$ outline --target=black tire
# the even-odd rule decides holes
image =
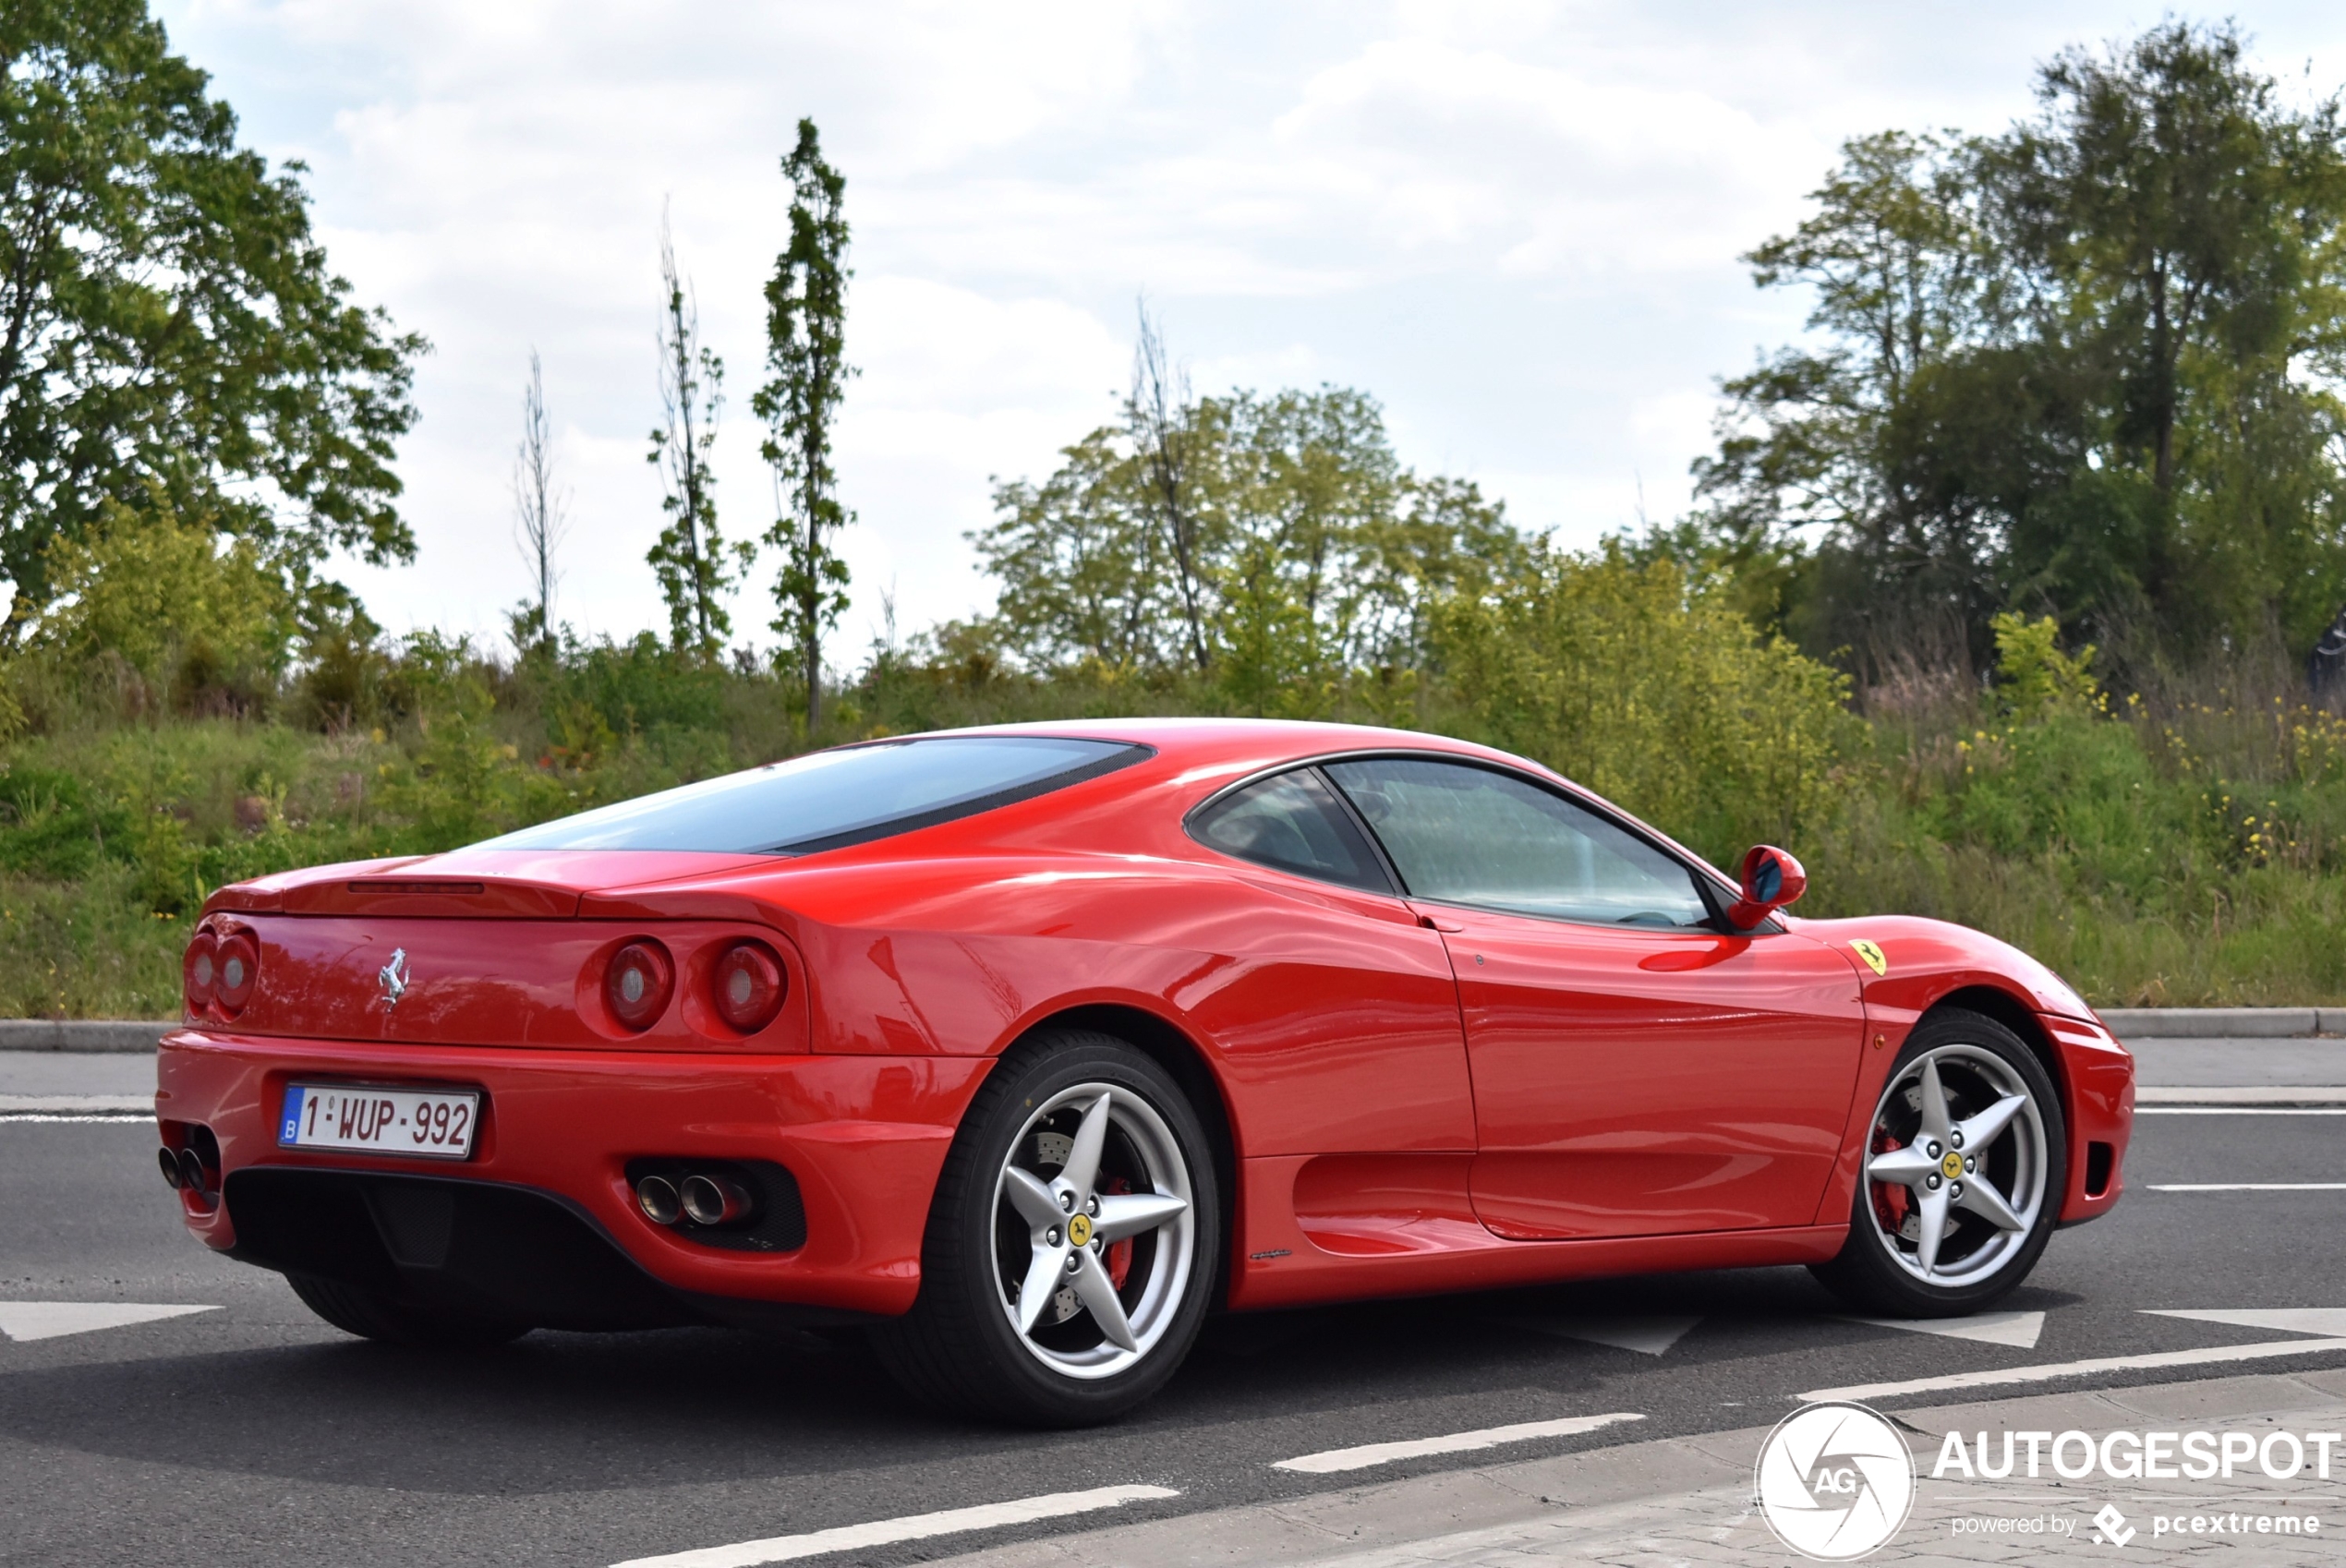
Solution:
[[[1906,1260],[1907,1245],[1916,1233],[1893,1231],[1888,1221],[1905,1190],[1909,1205],[1919,1206],[1919,1189],[1870,1180],[1862,1168],[1854,1198],[1849,1234],[1839,1255],[1811,1271],[1819,1280],[1857,1309],[1879,1316],[1922,1318],[1954,1316],[1984,1310],[2016,1289],[2032,1271],[2057,1224],[2067,1180],[2066,1124],[2058,1092],[2037,1055],[2009,1028],[1984,1015],[1952,1007],[1932,1012],[1913,1031],[1896,1060],[1865,1131],[1868,1164],[1908,1137],[1922,1144],[1918,1107],[1904,1102],[1909,1090],[1918,1098],[1917,1065],[1928,1055],[1947,1068],[1941,1075],[1950,1111],[1958,1122],[1976,1115],[1993,1093],[2025,1093],[2030,1105],[1972,1152],[1999,1170],[2015,1172],[2011,1188],[2025,1182],[2038,1191],[2034,1213],[2007,1205],[2014,1218],[2028,1219],[2025,1231],[2004,1231],[1976,1214],[1951,1212],[1951,1236],[1970,1238],[1975,1250],[1944,1266],[1953,1275],[1945,1283],[1917,1275],[1918,1259]],[[1918,1118],[1910,1135],[1892,1128],[1902,1116]],[[2027,1121],[2031,1113],[2041,1136],[2041,1156]],[[2004,1198],[2006,1187],[1988,1182],[1989,1195]],[[1956,1175],[1950,1192],[1967,1178]],[[1966,1267],[1979,1277],[1962,1277]]]
[[[407,1347],[439,1349],[479,1349],[503,1345],[529,1332],[531,1326],[447,1309],[415,1304],[369,1287],[309,1275],[289,1274],[286,1280],[301,1301],[325,1321],[353,1335]]]
[[[1151,1057],[1119,1038],[1086,1031],[1053,1031],[1021,1043],[994,1069],[962,1121],[937,1182],[924,1241],[922,1284],[911,1312],[870,1330],[871,1346],[895,1381],[923,1404],[958,1413],[1035,1427],[1080,1427],[1113,1419],[1155,1393],[1176,1371],[1194,1344],[1213,1291],[1223,1245],[1220,1199],[1212,1146],[1192,1105],[1171,1076]],[[1154,1334],[1131,1366],[1072,1376],[1012,1320],[1017,1291],[1002,1284],[1003,1214],[997,1189],[1018,1145],[1028,1144],[1056,1097],[1087,1086],[1106,1086],[1117,1098],[1118,1115],[1131,1116],[1134,1099],[1155,1116],[1151,1136],[1168,1137],[1188,1188],[1187,1229],[1174,1241],[1170,1230],[1150,1233],[1145,1262],[1130,1249],[1116,1288],[1127,1306],[1149,1309]],[[1083,1334],[1094,1321],[1080,1309],[1074,1321],[1041,1326],[1041,1333]],[[1114,1354],[1094,1326],[1093,1354]],[[1123,1154],[1137,1160],[1140,1144],[1131,1142]],[[1148,1269],[1165,1271],[1153,1284]]]

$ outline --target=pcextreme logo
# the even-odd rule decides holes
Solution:
[[[1906,1444],[1890,1422],[1869,1408],[1853,1404],[1831,1403],[1805,1405],[1778,1424],[1763,1441],[1755,1471],[1756,1500],[1761,1515],[1781,1542],[1802,1556],[1823,1562],[1848,1562],[1866,1556],[1892,1539],[1905,1524],[1916,1496],[1916,1474]]]

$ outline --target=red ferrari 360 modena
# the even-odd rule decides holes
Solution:
[[[1755,848],[1734,878],[1566,780],[1511,755],[1419,733],[1292,722],[1135,720],[957,731],[853,744],[594,811],[429,858],[331,865],[228,887],[212,898],[185,958],[185,1020],[160,1051],[162,1164],[191,1230],[212,1248],[276,1271],[330,1323],[408,1345],[485,1345],[539,1328],[864,1325],[895,1375],[932,1401],[1034,1422],[1096,1421],[1132,1405],[1174,1373],[1207,1313],[1655,1271],[1802,1263],[1868,1312],[1927,1316],[1977,1310],[2021,1283],[2053,1232],[2114,1205],[2134,1110],[2132,1060],[2076,994],[2043,966],[1982,934],[1922,919],[1796,920],[1802,869],[1781,850]]]

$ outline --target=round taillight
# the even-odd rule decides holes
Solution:
[[[712,970],[712,1003],[720,1017],[731,1027],[744,1033],[754,1033],[770,1023],[780,1007],[788,983],[778,958],[762,944],[744,941],[730,947],[720,957]]]
[[[656,942],[631,942],[612,957],[604,977],[604,994],[607,1006],[621,1025],[640,1031],[658,1020],[667,1007],[672,987],[672,967],[666,952]]]
[[[224,1013],[233,1014],[240,1010],[250,997],[257,977],[258,946],[248,935],[238,933],[219,942],[216,953],[216,972],[213,995],[214,1003]]]
[[[200,1014],[212,1004],[218,980],[219,942],[210,932],[200,932],[189,943],[183,959],[183,994],[187,1010],[192,1014]]]

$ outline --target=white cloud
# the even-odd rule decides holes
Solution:
[[[1735,256],[1795,220],[1843,138],[1890,125],[1992,127],[2029,109],[2029,63],[2065,42],[2125,34],[2153,18],[2103,0],[1893,8],[1841,0],[1739,6],[1452,0],[1286,6],[1164,0],[811,0],[693,6],[607,0],[156,0],[179,49],[210,71],[263,152],[308,160],[320,232],[357,295],[434,342],[416,382],[421,420],[400,452],[419,564],[350,575],[384,621],[496,632],[524,577],[511,547],[507,481],[527,350],[542,351],[574,511],[563,613],[617,635],[665,621],[641,556],[660,525],[657,477],[643,459],[654,400],[655,240],[663,201],[729,381],[718,491],[728,533],[755,537],[773,510],[745,410],[763,353],[762,285],[785,230],[779,158],[808,114],[846,176],[854,242],[849,356],[859,365],[837,437],[858,598],[842,635],[859,644],[890,583],[906,629],[990,601],[961,536],[989,517],[989,479],[1046,472],[1057,450],[1110,415],[1126,376],[1134,296],[1148,293],[1203,388],[1346,381],[1381,398],[1406,461],[1477,478],[1521,520],[1579,539],[1685,505],[1687,462],[1706,447],[1713,380],[1799,329],[1797,299],[1753,292]],[[2255,18],[2270,68],[2346,80],[2346,15],[2294,0]],[[736,613],[751,632],[768,620],[762,570]]]

